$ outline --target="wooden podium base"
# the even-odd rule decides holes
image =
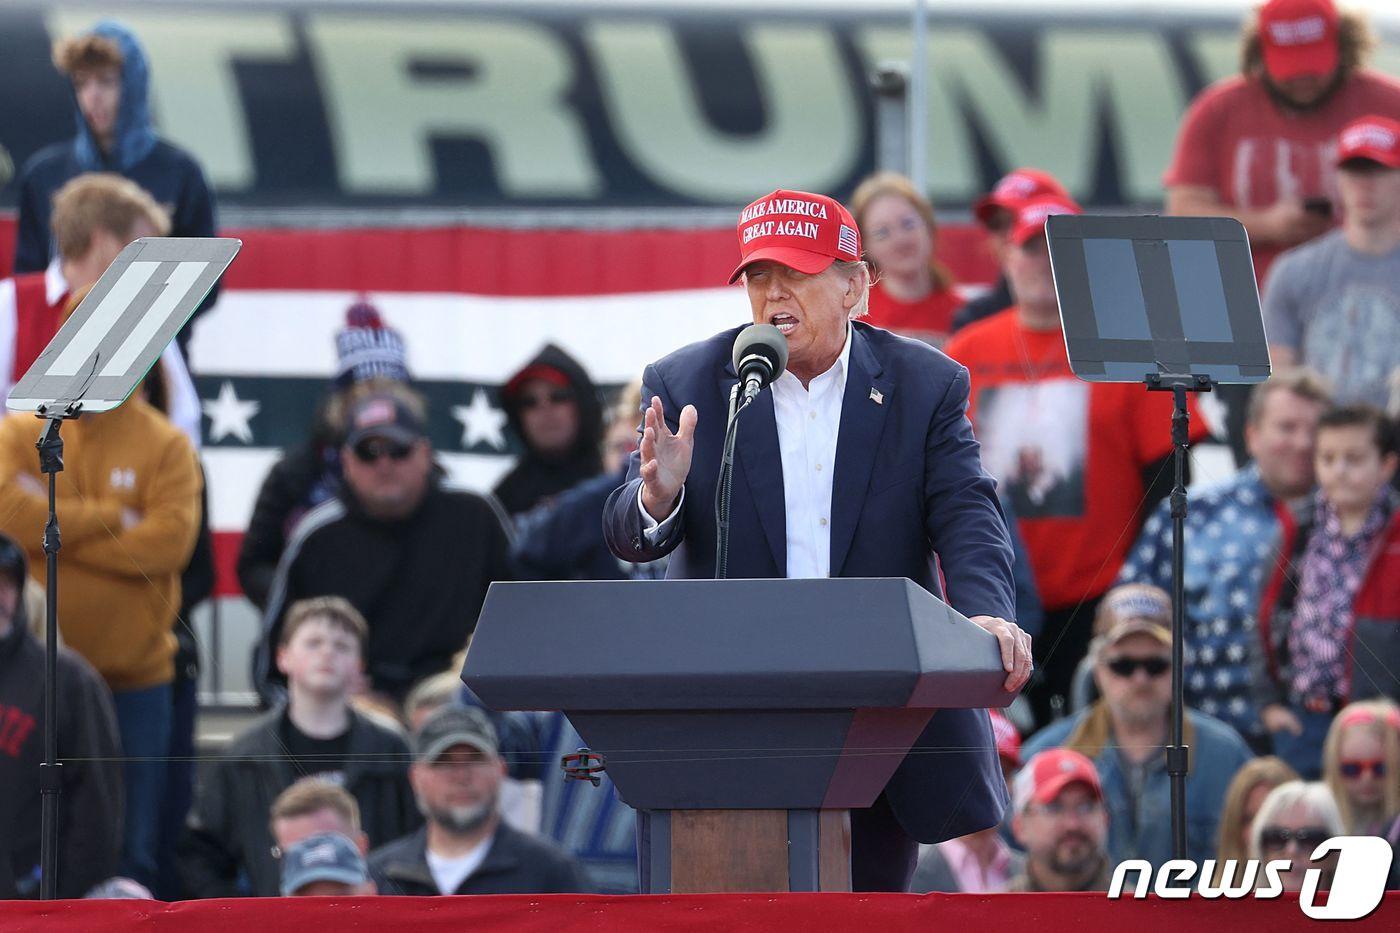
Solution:
[[[638,815],[642,827],[639,857],[643,893],[708,893],[850,891],[850,822],[847,810],[679,810],[671,811],[641,811]]]

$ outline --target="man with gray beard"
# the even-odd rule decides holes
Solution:
[[[1101,699],[1073,716],[1047,726],[1023,743],[1023,756],[1049,749],[1074,749],[1091,759],[1101,784],[1101,794],[1108,817],[1107,852],[1113,865],[1125,859],[1144,859],[1156,866],[1172,858],[1169,779],[1163,750],[1170,740],[1171,665],[1171,599],[1165,591],[1148,584],[1125,584],[1109,590],[1101,601],[1089,655]],[[1186,857],[1199,862],[1214,857],[1220,810],[1233,774],[1253,756],[1239,735],[1227,723],[1188,708],[1185,719],[1185,743],[1190,749],[1190,769],[1186,781],[1187,839]]]
[[[489,894],[587,893],[590,889],[577,862],[553,842],[515,830],[501,821],[499,809],[499,791],[506,772],[494,727],[479,709],[453,705],[441,708],[427,718],[412,739],[414,761],[408,773],[417,804],[427,822],[424,828],[371,852],[369,870],[381,894],[415,896]]]
[[[1105,849],[1108,821],[1103,789],[1093,763],[1084,755],[1068,749],[1051,749],[1033,756],[1016,776],[1013,785],[1013,834],[1027,853],[1024,872],[1010,880],[1007,892],[1107,891],[1110,865]]]

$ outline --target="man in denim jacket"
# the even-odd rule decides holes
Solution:
[[[1113,588],[1106,595],[1098,624],[1100,633],[1090,648],[1100,699],[1078,714],[1050,725],[1030,738],[1022,750],[1027,758],[1047,748],[1071,747],[1092,759],[1100,777],[1109,814],[1108,851],[1112,864],[1127,859],[1144,859],[1158,866],[1172,857],[1169,780],[1164,751],[1170,740],[1171,633],[1159,620],[1170,617],[1170,598],[1157,587],[1135,584]],[[1234,729],[1211,716],[1187,710],[1184,743],[1190,747],[1190,771],[1186,779],[1187,858],[1199,861],[1214,857],[1220,809],[1233,774],[1252,754]]]

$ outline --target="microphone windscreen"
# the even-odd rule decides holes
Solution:
[[[736,373],[743,375],[743,361],[746,357],[761,356],[767,361],[772,371],[765,384],[777,379],[785,370],[788,357],[788,343],[782,332],[773,325],[764,323],[750,325],[740,332],[735,341],[733,349],[733,361]]]

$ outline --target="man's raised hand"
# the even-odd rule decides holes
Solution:
[[[643,508],[657,521],[663,521],[674,508],[690,468],[694,443],[694,431],[697,419],[697,412],[693,405],[686,405],[680,413],[678,432],[672,433],[665,421],[663,407],[659,397],[654,396],[645,412],[643,432],[640,447]]]

